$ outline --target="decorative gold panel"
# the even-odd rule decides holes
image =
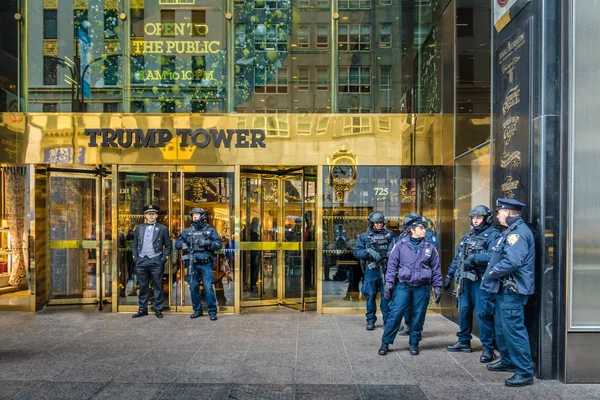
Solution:
[[[58,41],[54,39],[45,39],[43,43],[43,52],[44,56],[57,56],[58,54]]]
[[[105,54],[113,54],[120,53],[120,49],[121,49],[120,43],[118,39],[108,39],[110,40],[105,40],[104,53]]]
[[[76,10],[88,9],[88,0],[74,0],[74,3],[73,8]]]
[[[441,165],[441,115],[417,114],[354,115],[342,114],[168,114],[77,113],[53,114],[37,113],[23,114],[5,113],[1,115],[0,123],[15,142],[17,151],[10,161],[0,151],[0,163],[11,162],[37,164],[48,162],[50,155],[60,151],[62,163],[85,165],[230,165],[333,165],[333,155],[343,152],[351,155],[358,165]],[[16,115],[21,116],[18,128],[13,121]],[[360,130],[353,131],[355,124],[360,125]]]
[[[104,9],[107,10],[117,10],[118,8],[118,0],[105,0],[104,3]]]
[[[44,0],[43,4],[43,8],[46,9],[57,9],[57,0]]]
[[[144,7],[144,0],[131,0],[131,8],[134,9],[143,9]]]

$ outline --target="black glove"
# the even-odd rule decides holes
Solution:
[[[384,287],[384,297],[386,300],[390,300],[393,296],[393,291],[394,285],[387,283],[386,283]]]
[[[434,287],[435,301],[436,304],[439,304],[441,300],[441,288],[439,287]]]
[[[447,275],[443,283],[443,289],[447,291],[448,290],[449,290],[452,280],[452,277],[449,275]]]
[[[367,249],[367,252],[372,259],[377,262],[378,261],[381,259],[381,255],[378,252],[371,248]]]
[[[472,255],[471,255],[464,260],[463,264],[466,270],[467,269],[472,269],[475,265],[474,260]]]
[[[210,240],[208,240],[201,238],[196,242],[195,247],[198,249],[205,249],[209,248],[211,243]]]

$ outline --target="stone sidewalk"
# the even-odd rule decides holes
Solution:
[[[454,323],[437,314],[427,315],[420,356],[410,356],[406,337],[399,337],[392,352],[383,358],[377,354],[382,332],[380,324],[371,332],[364,330],[364,317],[360,315],[319,315],[278,308],[257,313],[234,315],[220,315],[218,321],[210,322],[207,317],[191,320],[188,315],[166,314],[162,320],[151,315],[134,321],[129,314],[116,314],[55,309],[38,313],[0,313],[0,399],[283,399],[530,399],[600,399],[600,385],[564,385],[557,381],[536,381],[532,387],[506,388],[502,382],[513,374],[488,372],[479,361],[479,352],[468,354],[446,353],[444,346],[456,340]],[[480,349],[479,341],[473,340],[474,347]]]

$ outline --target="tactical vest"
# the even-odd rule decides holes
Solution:
[[[369,269],[373,269],[378,267],[384,269],[387,267],[388,249],[389,244],[394,240],[394,234],[390,231],[383,230],[377,233],[372,231],[367,234],[367,248],[373,249],[379,253],[381,257],[380,261],[376,263],[367,263],[366,268]],[[383,270],[382,273],[386,273]]]
[[[479,235],[468,235],[466,239],[463,240],[462,244],[464,256],[465,259],[470,256],[475,254],[480,253],[486,250],[486,243],[489,236],[491,232]]]

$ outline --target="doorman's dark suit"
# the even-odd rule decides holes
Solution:
[[[167,227],[159,223],[151,224],[144,223],[137,226],[134,233],[134,238],[132,248],[133,258],[136,268],[140,290],[139,291],[139,312],[147,311],[148,305],[149,280],[152,279],[154,292],[154,312],[162,311],[163,303],[163,294],[162,283],[164,264],[171,253],[172,249],[172,242]],[[154,229],[152,238],[154,252],[159,255],[152,258],[144,257],[140,257],[140,253],[142,249],[146,229]]]

